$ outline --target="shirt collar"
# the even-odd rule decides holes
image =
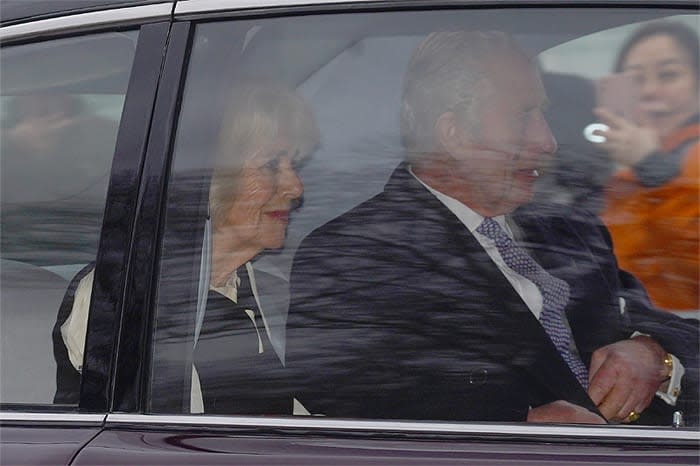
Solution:
[[[479,214],[461,202],[435,189],[427,184],[413,173],[411,165],[408,168],[409,173],[429,191],[455,215],[468,229],[473,234],[483,221],[485,217]],[[504,214],[492,218],[499,223],[500,226],[510,233]]]
[[[238,301],[238,288],[241,284],[241,280],[238,274],[238,270],[234,270],[225,284],[220,287],[210,286],[210,289],[216,291],[221,294],[225,296],[236,304]]]

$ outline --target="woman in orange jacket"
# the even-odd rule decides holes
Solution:
[[[631,74],[638,85],[640,94],[639,113],[641,124],[632,123],[604,108],[596,108],[596,114],[610,129],[598,133],[607,139],[602,145],[619,167],[606,189],[606,207],[602,215],[612,235],[616,253],[621,267],[635,274],[645,285],[653,302],[661,308],[678,311],[699,309],[700,255],[700,135],[698,62],[699,51],[698,36],[691,28],[676,22],[655,22],[640,28],[627,40],[618,57],[616,71]]]

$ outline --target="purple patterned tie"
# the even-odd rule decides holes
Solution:
[[[514,271],[535,284],[542,294],[543,300],[543,307],[540,317],[540,322],[583,388],[588,388],[588,374],[585,366],[577,355],[571,353],[570,348],[571,334],[564,321],[564,310],[569,298],[569,285],[564,281],[553,276],[547,272],[528,254],[507,235],[496,221],[491,218],[486,218],[475,231],[493,240],[506,265]]]

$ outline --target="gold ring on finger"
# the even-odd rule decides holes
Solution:
[[[640,414],[635,411],[631,411],[625,420],[629,422],[634,422],[639,419],[640,415]]]

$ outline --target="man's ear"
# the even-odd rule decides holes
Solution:
[[[464,144],[463,135],[458,125],[457,117],[451,110],[442,114],[435,123],[435,129],[434,127],[436,141],[441,149],[445,152],[452,154],[457,152],[461,152]]]

